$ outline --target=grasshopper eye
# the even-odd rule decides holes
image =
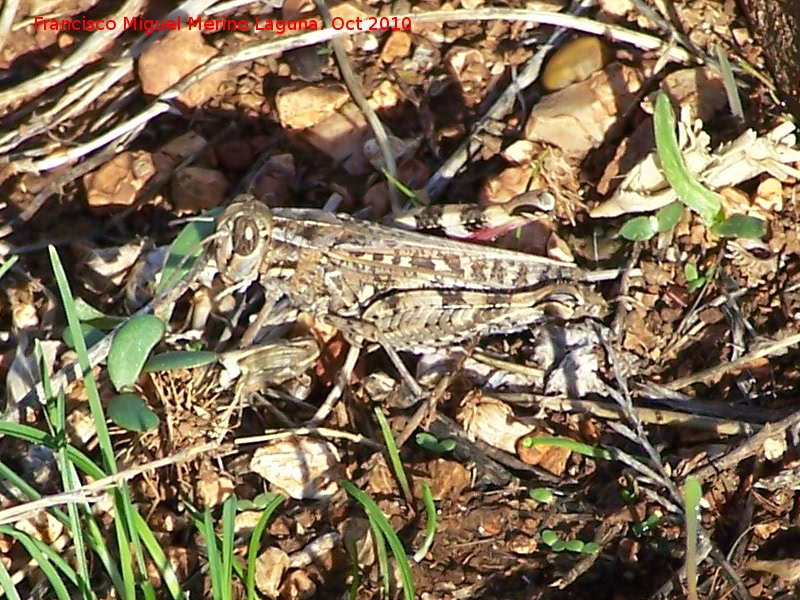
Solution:
[[[240,256],[248,256],[254,253],[258,247],[259,235],[259,231],[258,226],[254,219],[248,216],[242,216],[235,219],[231,236],[232,249],[234,253]]]

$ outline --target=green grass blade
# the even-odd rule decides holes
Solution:
[[[422,561],[430,549],[433,543],[436,531],[437,521],[437,515],[436,508],[430,488],[427,484],[422,483],[422,497],[426,512],[426,523],[427,521],[425,536],[422,545],[414,555],[413,560],[418,563]]]
[[[85,585],[80,581],[80,577],[70,565],[62,558],[60,554],[42,542],[29,535],[9,526],[0,526],[0,532],[17,540],[25,549],[36,564],[40,568],[51,585],[54,595],[60,600],[70,600],[71,597],[62,577],[58,571],[62,573],[71,584],[82,590],[82,598],[95,597],[94,594],[88,595],[84,591]]]
[[[720,67],[720,71],[732,114],[738,119],[740,123],[744,123],[745,117],[744,112],[734,74],[727,56],[724,49],[721,44],[717,43],[715,48]]]
[[[217,540],[212,517],[210,510],[206,509],[202,523],[201,531],[206,543],[209,574],[211,579],[212,595],[215,600],[224,600],[223,589],[224,576],[222,572],[222,559],[217,544]]]
[[[47,409],[54,432],[55,439],[59,442],[57,448],[56,457],[64,491],[74,491],[82,486],[75,466],[69,459],[66,449],[66,419],[65,396],[63,390],[59,390],[54,403],[50,401],[53,397],[49,371],[45,362],[41,345],[37,339],[35,350],[45,396],[48,400]],[[80,516],[79,506],[71,502],[67,507],[69,522],[68,527],[74,543],[74,553],[79,573],[78,586],[84,598],[97,598],[90,586],[91,576],[86,553],[85,532]],[[84,504],[84,511],[88,513],[88,505]]]
[[[7,597],[11,600],[21,600],[13,581],[4,564],[0,560],[0,586]]]
[[[658,157],[667,180],[682,202],[698,213],[708,226],[714,226],[722,220],[722,206],[718,195],[705,187],[689,172],[681,154],[675,130],[676,125],[675,118],[669,98],[665,93],[661,92],[657,95],[654,121],[655,137]]]
[[[400,455],[392,434],[390,426],[385,416],[379,407],[375,407],[375,414],[379,424],[391,464],[399,485],[405,498],[410,502],[413,497],[411,491],[410,487],[402,462]]]
[[[402,544],[385,516],[374,501],[364,492],[348,481],[343,480],[339,483],[352,497],[362,504],[370,520],[374,520],[379,527],[390,547],[398,563],[405,600],[413,600],[415,596],[415,587],[413,577],[408,559]]]
[[[7,436],[16,438],[26,442],[43,445],[56,451],[58,444],[52,435],[41,430],[27,425],[7,422],[0,420],[0,436]],[[65,445],[65,450],[70,462],[74,464],[84,473],[95,479],[100,479],[107,475],[92,460],[76,448],[70,445]]]
[[[80,323],[75,304],[63,266],[54,247],[49,245],[50,260],[66,315],[68,326],[72,333],[79,364],[84,375],[84,382],[91,414],[95,423],[97,436],[105,471],[109,474],[114,474],[118,471],[97,385],[93,376],[85,342],[82,336]],[[114,492],[115,508],[119,517],[114,521],[117,538],[117,546],[123,586],[118,592],[124,600],[134,600],[136,596],[136,580],[130,548],[132,543],[137,551],[137,558],[142,558],[141,545],[135,535],[135,526],[132,521],[130,510],[131,502],[125,484],[120,484]],[[147,573],[142,563],[140,573]],[[130,538],[130,532],[134,532],[134,539]]]
[[[222,560],[223,590],[232,590],[233,580],[234,549],[235,531],[235,518],[237,498],[231,494],[225,501],[223,505],[222,524]]]
[[[686,527],[686,542],[687,546],[686,557],[686,571],[688,594],[689,600],[698,600],[698,595],[697,585],[698,571],[697,541],[699,517],[699,506],[702,495],[702,487],[697,479],[689,476],[684,485],[684,492]]]
[[[137,533],[143,544],[162,576],[163,585],[172,598],[176,600],[185,600],[186,596],[181,588],[177,575],[168,560],[160,544],[144,519],[138,512],[134,514],[134,518],[137,529]]]
[[[7,260],[3,261],[0,265],[0,279],[15,265],[19,258],[18,256],[13,256]]]
[[[247,561],[247,568],[245,580],[245,584],[248,600],[257,600],[258,596],[255,585],[256,567],[256,561],[258,557],[261,539],[266,528],[273,514],[284,501],[285,497],[279,494],[275,494],[268,502],[263,511],[252,533],[248,548]]]
[[[381,528],[368,511],[368,517],[372,533],[375,553],[378,560],[379,573],[382,575],[384,591],[385,595],[389,596],[391,594],[392,578],[391,568],[389,564],[387,548],[386,547],[386,540]]]

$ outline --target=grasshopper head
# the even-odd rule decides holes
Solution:
[[[269,255],[272,229],[272,217],[268,207],[250,195],[243,194],[236,197],[220,216],[216,229],[215,258],[219,272],[226,281],[232,284],[255,280]]]

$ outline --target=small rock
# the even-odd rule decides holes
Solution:
[[[87,174],[83,179],[87,192],[87,203],[94,214],[107,214],[132,205],[135,201],[138,193],[147,182],[157,171],[151,155],[143,150],[134,152],[123,152],[101,167],[96,172]]]
[[[216,148],[216,156],[220,166],[226,171],[238,173],[245,171],[252,165],[254,158],[250,147],[247,142],[239,140],[232,140],[234,141],[225,142]]]
[[[554,91],[562,89],[576,82],[584,80],[594,72],[602,69],[607,60],[607,49],[601,40],[594,36],[583,36],[566,43],[562,47],[555,51],[545,66],[542,76],[542,84],[547,91]]]
[[[165,37],[151,45],[140,57],[137,66],[137,71],[144,93],[157,96],[218,54],[218,51],[206,43],[199,29],[182,29],[168,32]],[[178,99],[188,107],[195,107],[204,103],[217,94],[228,74],[226,68],[209,75],[178,96]]]
[[[171,184],[172,203],[178,213],[193,212],[211,209],[221,204],[229,187],[229,183],[222,173],[212,169],[201,167],[185,167],[174,174]]]
[[[278,116],[282,126],[286,128],[299,129],[305,129],[321,123],[330,117],[340,108],[349,101],[349,93],[344,86],[337,84],[332,85],[307,86],[296,88],[284,88],[279,91],[275,100]]]
[[[394,30],[388,37],[381,52],[381,60],[385,63],[390,63],[399,58],[404,58],[409,55],[411,48],[411,37],[407,32],[400,30]]]

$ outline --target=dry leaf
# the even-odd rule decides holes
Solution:
[[[337,481],[341,464],[341,459],[337,448],[329,442],[306,437],[292,437],[290,438],[270,441],[256,451],[250,463],[250,469],[295,499],[322,499],[332,496],[339,488]]]

